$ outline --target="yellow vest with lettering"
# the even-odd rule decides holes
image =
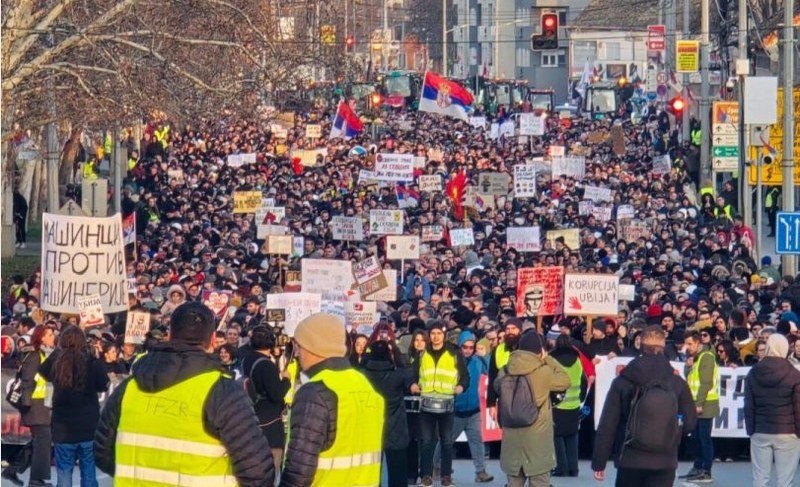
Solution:
[[[564,410],[574,410],[580,408],[580,394],[583,371],[582,365],[580,360],[576,358],[575,362],[569,367],[561,366],[566,372],[570,379],[571,383],[570,387],[566,391],[565,396],[561,402],[555,406],[557,409]]]
[[[712,386],[707,395],[705,400],[710,401],[719,400],[719,373],[714,354],[707,350],[700,353],[695,359],[692,367],[686,379],[693,397],[696,401],[701,383],[699,372],[701,360],[711,360],[713,364],[713,371]]]
[[[163,390],[152,393],[141,390],[134,379],[129,380],[124,393],[115,447],[116,457],[115,486],[148,486],[157,487],[168,485],[189,487],[200,486],[233,486],[238,485],[226,450],[220,440],[206,433],[203,424],[203,406],[210,390],[224,374],[217,371],[209,371],[183,381]]]
[[[458,373],[456,357],[449,350],[445,350],[436,363],[433,358],[427,351],[422,354],[421,358],[419,376],[419,386],[423,394],[435,392],[437,393],[455,395],[455,388],[458,384]]]

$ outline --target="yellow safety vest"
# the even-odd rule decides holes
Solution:
[[[166,148],[168,144],[166,139],[168,134],[170,130],[170,126],[166,125],[159,131],[158,129],[154,130],[155,139],[162,144],[163,148],[167,149]]]
[[[705,194],[709,194],[713,196],[714,194],[714,189],[715,188],[706,186],[700,189],[700,196],[704,195]]]
[[[137,160],[133,158],[129,158],[128,161],[128,169],[129,171],[134,169],[138,163],[138,161]]]
[[[506,344],[502,342],[495,350],[495,363],[498,370],[505,366],[508,363],[511,353],[507,348]]]
[[[97,179],[97,175],[94,164],[90,160],[84,164],[83,169],[83,179],[91,181]]]
[[[284,401],[287,406],[291,406],[296,391],[296,387],[298,371],[298,365],[296,360],[291,360],[287,366],[287,372],[289,376],[290,383],[290,387],[284,397]]]
[[[434,362],[432,355],[424,351],[420,359],[419,384],[422,394],[433,392],[454,395],[456,387],[458,383],[458,372],[456,358],[450,351],[445,350],[440,357],[438,362]]]
[[[710,401],[719,400],[719,373],[714,354],[707,350],[702,352],[696,357],[689,373],[686,379],[693,397],[696,401],[697,399],[701,382],[699,374],[700,365],[700,361],[705,358],[712,361],[713,365],[713,371],[712,386],[706,397],[706,401]]]
[[[209,392],[217,381],[226,376],[218,371],[209,371],[185,380],[159,392],[152,393],[141,390],[134,378],[129,381],[124,393],[115,447],[116,457],[115,486],[149,486],[158,487],[169,485],[190,487],[199,486],[236,486],[237,482],[226,449],[219,439],[213,437],[206,432],[203,423],[203,405]]]
[[[382,437],[384,422],[384,399],[375,390],[365,376],[354,369],[350,368],[343,370],[324,370],[311,377],[310,382],[321,382],[337,395],[336,436],[330,448],[320,453],[314,478],[311,485],[316,487],[365,486],[379,486],[381,474]]]
[[[557,409],[564,410],[574,410],[580,408],[580,394],[583,371],[582,365],[580,360],[576,359],[572,366],[566,367],[562,365],[562,367],[566,372],[570,379],[571,383],[570,387],[566,391],[565,396],[561,402],[555,406]]]
[[[692,144],[696,146],[700,146],[702,142],[702,131],[700,130],[695,130],[691,132],[691,140]]]
[[[47,381],[37,372],[34,377],[35,384],[35,388],[32,395],[32,399],[45,399],[46,395]],[[40,364],[46,360],[46,355],[40,351],[39,354],[40,360]]]

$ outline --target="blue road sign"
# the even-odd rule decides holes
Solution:
[[[800,254],[800,212],[788,213],[780,211],[777,215],[776,252],[779,254]]]

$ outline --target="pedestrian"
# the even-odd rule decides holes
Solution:
[[[553,417],[550,396],[552,392],[562,392],[568,389],[571,383],[568,375],[557,361],[547,354],[543,337],[534,330],[528,330],[519,337],[517,349],[511,353],[507,364],[501,368],[498,378],[492,386],[496,389],[505,375],[525,377],[534,396],[532,401],[538,410],[538,416],[531,426],[516,428],[504,427],[501,446],[500,465],[507,478],[507,487],[523,487],[527,484],[531,487],[548,487],[552,469],[556,466],[553,436]],[[497,401],[509,400],[500,396]]]
[[[581,418],[581,407],[587,394],[588,382],[578,352],[573,345],[570,337],[562,334],[557,337],[551,356],[563,367],[570,379],[571,384],[561,401],[556,404],[553,408],[555,451],[557,464],[553,474],[554,477],[577,477],[579,473],[578,466],[578,428]]]
[[[93,447],[93,437],[99,420],[100,410],[98,395],[108,389],[109,377],[102,362],[89,354],[85,335],[79,327],[69,325],[59,336],[59,346],[40,367],[40,374],[49,382],[53,383],[52,433],[54,446],[58,487],[71,487],[73,470],[76,460],[80,463],[80,487],[97,487],[97,483]]]
[[[659,325],[650,325],[641,332],[641,342],[642,354],[632,360],[612,382],[604,404],[597,430],[592,458],[592,466],[595,480],[604,481],[607,461],[613,457],[617,470],[616,487],[672,487],[678,460],[678,450],[681,436],[694,430],[697,415],[692,394],[686,382],[675,373],[664,353],[666,345],[666,334]],[[636,420],[644,424],[650,418],[652,431],[637,428],[635,436],[630,429],[633,401],[637,398],[643,402],[645,395],[638,392],[659,383],[661,395],[647,394],[647,403],[655,402],[654,408],[636,408]]]
[[[502,342],[497,345],[490,358],[488,375],[489,383],[493,385],[498,375],[498,371],[507,364],[511,353],[517,348],[517,344],[522,328],[522,321],[518,318],[512,317],[507,319],[504,325],[504,334]],[[487,393],[487,406],[490,410],[492,417],[497,421],[497,409],[496,407],[497,395],[493,387],[489,387]]]
[[[409,485],[416,485],[419,478],[419,473],[421,445],[422,435],[420,429],[419,412],[419,397],[410,397],[410,403],[414,405],[411,410],[407,410],[407,420],[410,439],[407,449],[407,472]],[[412,334],[407,356],[409,369],[413,369],[426,349],[428,340],[426,331],[418,329]]]
[[[754,487],[764,487],[768,485],[774,463],[777,480],[776,487],[788,487],[794,484],[795,477],[800,459],[800,372],[787,359],[789,352],[789,341],[781,334],[773,334],[767,340],[767,348],[766,357],[751,368],[745,382],[744,410],[746,431],[750,439],[750,454],[752,463]]]
[[[27,229],[26,231],[27,218],[29,207],[26,198],[20,193],[18,188],[15,188],[13,194],[13,203],[12,207],[15,227],[15,246],[18,248],[26,248],[26,241]]]
[[[447,325],[443,320],[436,320],[431,325],[429,331],[429,344],[413,368],[413,377],[410,392],[421,396],[421,410],[419,417],[422,442],[420,465],[421,486],[428,487],[433,485],[433,463],[437,440],[441,449],[441,459],[440,470],[442,487],[452,486],[452,476],[453,444],[452,434],[454,418],[454,398],[468,389],[470,378],[464,360],[457,352],[452,345],[445,341]]]
[[[688,482],[699,483],[710,483],[714,481],[711,472],[714,457],[712,436],[713,421],[719,414],[719,372],[714,353],[702,344],[700,334],[696,331],[688,331],[685,336],[687,358],[685,366],[685,376],[695,402],[698,418],[695,428],[691,435],[692,442],[695,452],[695,459],[693,467],[688,473],[680,477]]]
[[[383,398],[378,394],[365,376],[351,365],[347,357],[346,332],[338,317],[324,313],[316,313],[301,321],[294,331],[295,354],[298,358],[300,367],[309,380],[295,392],[290,412],[288,442],[280,483],[280,487],[364,485],[379,485],[385,408]]]
[[[180,484],[188,479],[207,485],[271,486],[275,477],[274,464],[267,440],[261,433],[249,399],[241,386],[221,371],[219,361],[212,356],[215,325],[213,312],[202,303],[184,303],[174,310],[170,321],[169,341],[156,343],[135,362],[131,376],[120,384],[109,397],[103,410],[95,437],[95,458],[98,468],[114,478],[115,485]]]

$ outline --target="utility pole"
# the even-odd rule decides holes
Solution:
[[[684,40],[689,39],[690,21],[689,23],[690,11],[690,0],[683,0],[682,38]],[[684,109],[682,113],[682,141],[685,142],[690,140],[690,132],[689,128],[690,122],[690,110]],[[689,73],[682,73],[682,83],[683,87],[682,94],[684,100],[689,100]],[[668,46],[672,41],[668,39]],[[677,63],[674,64],[676,67]]]
[[[675,59],[675,54],[676,46],[675,39],[677,39],[676,30],[677,32],[677,0],[666,0],[666,9],[665,24],[666,38],[670,40],[666,44],[666,56],[665,63],[671,70],[676,66]]]
[[[709,0],[701,0],[701,39],[700,43],[701,79],[700,110],[700,114],[701,132],[702,136],[701,143],[700,165],[701,171],[701,187],[711,186],[714,189],[716,185],[713,180],[710,156],[710,114],[709,105],[710,105],[709,94]]]
[[[60,208],[59,191],[58,168],[59,148],[56,125],[57,112],[55,94],[55,87],[52,80],[48,80],[47,84],[48,94],[48,113],[50,120],[47,126],[47,169],[48,201],[47,210],[51,213],[56,213]],[[50,47],[54,46],[54,34],[52,30],[47,35],[47,43]]]
[[[738,190],[745,224],[749,226],[753,224],[752,201],[748,180],[746,158],[747,154],[746,141],[747,127],[745,123],[744,103],[746,78],[749,73],[749,64],[747,60],[747,0],[738,0],[738,59],[736,65],[736,72],[738,76],[738,143],[739,147],[738,168],[739,175],[738,182]],[[756,261],[760,251],[760,227],[756,225],[755,257]]]
[[[448,54],[447,31],[447,0],[442,0],[442,41],[443,45],[442,56],[442,66],[443,76],[446,77],[448,76],[448,69],[447,62]]]
[[[782,81],[784,101],[783,106],[783,124],[782,185],[782,211],[791,212],[795,210],[795,188],[793,179],[795,122],[794,118],[793,85],[794,61],[794,39],[793,12],[794,2],[790,0],[784,0],[784,20],[782,41],[782,52],[783,62]],[[782,257],[782,274],[795,276],[797,270],[797,256],[785,254]]]
[[[389,69],[388,54],[388,0],[383,0],[383,24],[382,35],[382,65],[385,70]]]
[[[344,53],[346,57],[348,53],[347,38],[348,40],[348,0],[344,0],[344,8],[343,13],[344,17],[343,21],[344,35]],[[355,45],[354,50],[355,52]]]

